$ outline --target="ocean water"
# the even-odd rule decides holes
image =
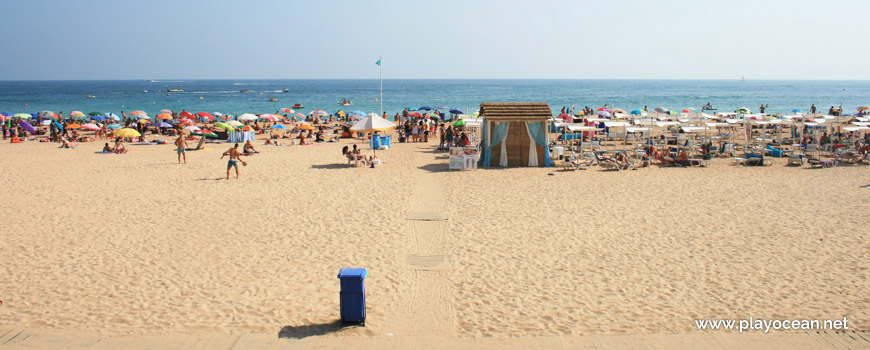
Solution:
[[[740,107],[748,107],[756,112],[761,104],[768,105],[768,113],[789,113],[794,109],[808,110],[813,103],[822,113],[832,106],[843,106],[846,113],[855,113],[858,106],[870,104],[870,81],[792,81],[720,80],[383,80],[383,108],[391,116],[410,106],[446,106],[474,113],[481,102],[548,102],[556,115],[561,107],[574,105],[578,111],[585,106],[597,108],[606,104],[627,110],[661,107],[679,111],[689,108],[698,109],[709,101],[721,111],[732,111]],[[306,106],[298,111],[306,114],[315,108],[333,113],[339,110],[380,112],[379,80],[162,80],[154,82],[134,80],[130,81],[0,81],[0,112],[30,113],[44,110],[63,111],[66,117],[72,110],[110,112],[142,110],[153,116],[161,109],[215,112],[237,115],[243,113],[275,113],[278,109],[298,103]],[[355,106],[342,107],[337,102],[343,98],[351,99]],[[184,93],[168,93],[167,89],[183,87]],[[266,102],[271,97],[277,98],[279,102]],[[89,93],[96,98],[87,99]],[[239,92],[244,89],[252,92]]]

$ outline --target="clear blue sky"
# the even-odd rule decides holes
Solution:
[[[835,79],[870,79],[870,0],[789,1],[779,0],[671,1],[612,0],[608,1],[383,0],[379,1],[249,1],[3,0],[0,4],[0,44],[0,80],[57,79],[238,79],[377,78],[376,59],[384,56],[384,78],[701,79]]]

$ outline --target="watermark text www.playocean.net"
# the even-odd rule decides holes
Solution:
[[[776,319],[772,320],[764,319],[755,319],[751,317],[748,319],[709,319],[695,320],[695,326],[700,330],[723,330],[727,331],[736,330],[740,332],[749,331],[762,331],[766,334],[772,330],[848,330],[848,321],[846,317],[842,319],[811,320],[807,319]]]

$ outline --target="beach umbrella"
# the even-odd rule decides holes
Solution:
[[[751,112],[751,110],[749,108],[745,107],[741,107],[734,111],[734,112],[742,114],[750,114]]]
[[[107,126],[107,129],[111,130],[118,129],[122,128],[122,126],[118,124],[112,124]]]
[[[53,121],[47,120],[43,120],[40,124],[40,125],[45,126],[49,126],[52,122]]]
[[[442,105],[440,105],[433,108],[441,110],[446,110],[450,108],[450,107]]]
[[[301,120],[305,120],[305,118],[306,118],[304,114],[300,113],[296,113],[295,116],[296,119]]]
[[[271,114],[262,114],[258,116],[260,117],[259,118],[266,120],[273,121],[277,121],[278,119],[275,115]]]
[[[38,116],[47,117],[57,118],[57,114],[51,111],[42,111],[38,113]]]
[[[120,119],[116,114],[112,113],[107,113],[103,115],[105,115],[107,119],[120,120]]]
[[[415,107],[407,107],[406,109],[409,111],[417,111],[417,108]]]
[[[596,113],[598,116],[605,117],[610,117],[611,115],[609,111],[599,111]]]
[[[315,116],[325,116],[329,115],[328,113],[322,110],[316,110],[311,113],[311,114]]]
[[[409,113],[409,115],[410,117],[421,118],[422,116],[423,115],[417,112],[411,112],[413,113]]]
[[[612,111],[608,108],[604,107],[600,108],[599,107],[596,111],[600,112],[603,111],[610,112]]]
[[[72,117],[83,117],[86,115],[83,112],[79,111],[74,111],[69,114]]]
[[[656,107],[654,110],[655,112],[660,113],[665,113],[665,114],[669,112],[669,110],[663,107]]]
[[[451,125],[453,126],[463,126],[465,125],[465,121],[461,119],[458,120]]]
[[[249,121],[256,120],[257,118],[257,116],[253,114],[247,113],[245,113],[238,117],[237,120],[245,121]]]
[[[168,109],[163,109],[159,112],[162,114],[172,114],[172,111]]]
[[[792,113],[800,113],[804,112],[800,109],[796,109],[792,110]]]
[[[183,118],[193,118],[194,116],[191,112],[185,111],[181,111],[183,112],[179,113],[179,116]]]
[[[214,119],[214,117],[213,115],[206,112],[199,112],[195,114],[202,118],[206,118],[212,120],[210,119]]]
[[[157,115],[157,119],[165,120],[169,120],[173,118],[171,114],[164,113],[160,113],[162,114]]]
[[[334,114],[339,117],[346,117],[347,115],[344,111],[340,110],[334,113]]]
[[[458,109],[450,109],[449,113],[454,114],[463,114],[463,111],[462,111]]]
[[[245,131],[255,131],[255,129],[250,126],[245,126],[240,130]]]
[[[615,113],[619,113],[626,114],[625,110],[621,109],[613,109],[611,112],[615,114]]]
[[[685,109],[681,112],[684,113],[689,114],[693,113],[693,112],[687,109]]]
[[[36,133],[35,132],[35,130],[31,124],[22,120],[23,121],[19,121],[19,125],[28,132],[32,134]]]
[[[130,112],[129,115],[134,115],[143,114],[147,114],[147,113],[141,110],[135,110],[137,111]]]
[[[28,119],[32,118],[32,115],[24,113],[19,113],[14,115],[15,118],[24,119]]]
[[[368,116],[362,119],[351,127],[350,130],[356,132],[369,132],[391,130],[397,126],[395,124],[373,113]]]
[[[870,110],[870,106],[868,106],[864,105],[866,106],[861,106],[856,110],[861,111],[865,111]]]
[[[73,123],[74,124],[68,124],[66,127],[66,129],[80,129],[81,127],[81,125]]]
[[[127,128],[122,128],[122,129],[115,130],[114,135],[118,137],[138,137],[142,135],[137,131],[133,129]]]
[[[8,112],[9,111],[5,112],[0,112],[0,116],[1,115],[9,116],[10,117],[14,115],[14,113],[12,112]]]
[[[188,119],[180,119],[179,122],[184,125],[190,126],[194,125],[194,122],[192,120]]]
[[[366,116],[366,113],[362,111],[356,110],[351,112],[351,116],[358,117],[362,117]]]
[[[240,122],[236,120],[230,120],[232,121],[228,121],[225,123],[232,126],[235,127],[243,126],[244,125]]]
[[[423,106],[416,109],[419,110],[426,110],[424,111],[432,110],[433,108],[429,106]]]
[[[284,125],[278,124],[276,124],[270,127],[272,129],[287,129]]]
[[[192,132],[202,130],[198,127],[193,125],[188,126],[184,127],[184,130],[187,130]]]
[[[440,116],[436,114],[430,115],[427,114],[425,117],[428,118],[430,118],[434,120],[441,120]]]
[[[100,130],[100,127],[95,124],[91,123],[86,123],[81,126],[82,129],[94,131]]]
[[[95,116],[91,116],[90,119],[93,120],[101,121],[106,120],[106,117],[99,115]]]
[[[160,128],[162,128],[172,127],[172,125],[165,122],[159,122],[153,125]]]
[[[214,112],[211,114],[217,117],[224,117],[224,114],[223,114],[219,112]]]
[[[314,127],[311,125],[307,123],[301,123],[301,124],[296,126],[297,129],[306,130],[314,130]]]
[[[89,113],[88,112],[88,116],[100,116],[104,114],[101,112],[94,111]]]
[[[227,130],[225,131],[235,131],[235,128],[230,125],[227,124],[222,122],[219,122],[215,124],[217,127]]]
[[[630,112],[631,115],[642,115],[645,113],[642,110],[636,109]]]
[[[289,108],[283,108],[279,110],[284,113],[292,114],[296,113],[293,109]]]
[[[141,120],[151,119],[151,117],[146,114],[138,114],[135,116]]]
[[[191,133],[193,134],[191,135],[200,136],[204,136],[208,138],[215,138],[219,136],[213,132],[206,130],[199,130]]]

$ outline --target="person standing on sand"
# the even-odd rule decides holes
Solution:
[[[229,180],[230,174],[230,170],[235,166],[236,178],[237,180],[239,177],[239,173],[238,164],[240,161],[244,167],[248,164],[240,159],[241,154],[238,150],[239,143],[236,143],[233,148],[228,149],[227,151],[223,153],[221,159],[224,157],[229,155],[230,158],[227,165],[227,175],[226,179]]]
[[[178,163],[181,164],[182,162],[182,156],[184,160],[184,164],[186,164],[186,150],[187,146],[188,146],[184,137],[184,134],[180,134],[180,136],[175,140],[175,144],[177,147]]]

